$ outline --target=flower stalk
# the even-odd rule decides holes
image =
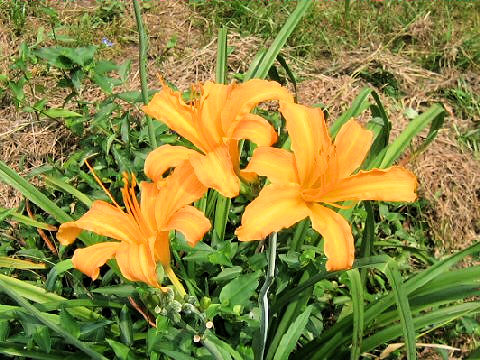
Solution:
[[[141,13],[141,9],[137,0],[132,0],[134,9],[137,27],[139,35],[139,68],[141,87],[142,100],[145,105],[148,104],[147,70],[146,68],[147,62],[148,40],[143,24]],[[157,143],[155,135],[155,131],[152,120],[147,114],[146,118],[147,122],[150,145],[153,149],[157,147]]]
[[[266,278],[264,283],[259,293],[259,304],[261,312],[260,327],[260,345],[256,354],[255,359],[259,360],[263,359],[264,355],[268,332],[269,317],[268,313],[269,307],[268,295],[268,291],[274,280],[275,275],[276,261],[277,239],[277,233],[275,232],[269,236],[268,247],[268,270]]]

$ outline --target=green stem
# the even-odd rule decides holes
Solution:
[[[172,283],[176,290],[182,299],[185,297],[186,293],[185,289],[170,266],[169,266],[165,268],[165,273]]]
[[[268,272],[264,283],[259,293],[259,303],[261,311],[260,330],[260,345],[256,354],[255,359],[259,360],[263,360],[267,340],[269,319],[268,312],[269,303],[268,300],[268,291],[274,280],[275,274],[275,265],[277,245],[277,233],[275,232],[269,236],[268,255]]]
[[[132,0],[133,4],[139,37],[139,68],[141,87],[142,100],[145,105],[148,103],[148,99],[147,72],[147,62],[148,40],[143,24],[141,12],[139,4],[137,0]],[[152,120],[149,116],[146,116],[147,122],[150,145],[153,149],[157,147],[157,143],[155,135],[155,131]]]

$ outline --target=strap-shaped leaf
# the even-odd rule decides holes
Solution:
[[[415,329],[409,304],[407,294],[405,290],[403,282],[395,260],[390,260],[387,264],[386,273],[394,293],[397,304],[398,312],[400,316],[400,322],[402,327],[402,331],[407,349],[407,360],[416,359],[416,338]]]
[[[385,168],[391,166],[394,162],[404,151],[410,143],[413,138],[426,127],[429,123],[433,122],[436,128],[440,122],[438,120],[434,122],[437,118],[444,116],[444,110],[442,106],[438,104],[434,104],[426,111],[411,121],[407,127],[395,140],[392,144],[390,144],[380,165],[381,168]],[[429,139],[429,143],[433,140],[432,135]]]
[[[265,54],[261,57],[259,61],[252,63],[245,76],[245,81],[254,78],[264,79],[267,75],[270,68],[272,66],[280,51],[295,28],[300,20],[305,14],[313,2],[310,0],[300,0],[298,3],[296,8],[288,18],[286,22],[283,26]]]
[[[362,340],[363,336],[364,322],[364,288],[361,280],[360,273],[358,269],[353,269],[347,272],[350,280],[350,287],[351,297],[353,305],[353,325],[352,342],[351,353],[350,360],[356,360],[360,358]]]
[[[52,322],[51,319],[32,305],[20,295],[16,292],[14,288],[10,286],[4,281],[3,275],[0,280],[0,289],[13,299],[31,315],[35,317],[39,321],[55,332],[60,336],[64,338],[67,343],[69,343],[93,359],[106,360],[108,359],[91,348],[86,344],[76,338],[56,323]]]

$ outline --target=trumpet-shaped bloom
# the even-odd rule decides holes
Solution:
[[[194,144],[199,151],[179,146],[163,145],[151,152],[145,161],[145,173],[154,181],[160,180],[167,169],[177,166],[185,160],[189,160],[199,181],[208,188],[213,188],[228,198],[238,195],[240,188],[239,174],[247,180],[252,180],[256,174],[240,172],[238,143],[239,139],[248,139],[260,146],[270,146],[276,142],[277,136],[272,126],[263,118],[250,112],[258,103],[269,100],[293,101],[293,96],[276,82],[254,79],[241,84],[226,85],[209,82],[198,86],[199,97],[190,104],[184,103],[180,93],[172,90],[164,84],[162,90],[153,97],[149,104],[143,107],[145,113],[158,120],[162,121],[170,128]]]
[[[281,102],[280,110],[286,119],[287,129],[291,139],[292,152],[284,149],[261,147],[256,149],[246,170],[268,177],[271,183],[263,188],[258,197],[246,207],[242,220],[242,225],[235,231],[240,241],[246,241],[262,239],[272,232],[289,227],[306,217],[310,217],[313,228],[324,237],[324,251],[327,258],[326,270],[335,270],[351,268],[354,258],[354,243],[350,225],[342,216],[323,204],[340,207],[336,203],[350,200],[415,201],[416,197],[416,177],[408,170],[395,166],[385,169],[375,169],[351,174],[361,165],[369,150],[373,139],[372,132],[361,127],[359,123],[353,119],[344,124],[332,143],[321,110],[307,107],[298,104]]]
[[[168,237],[169,230],[177,230],[183,233],[191,247],[196,244],[210,228],[210,222],[201,212],[189,204],[201,197],[206,190],[194,175],[190,164],[184,163],[163,181],[157,184],[144,182],[140,184],[141,200],[139,205],[135,192],[136,181],[134,176],[130,184],[125,173],[122,194],[125,211],[116,203],[112,205],[103,201],[95,201],[89,211],[76,221],[68,222],[61,225],[56,237],[64,246],[73,243],[83,229],[115,240],[101,243],[75,250],[72,260],[75,267],[95,280],[99,274],[99,269],[107,260],[115,258],[122,274],[131,281],[141,281],[157,288],[156,263],[160,262],[173,282],[178,281],[170,267],[170,251]]]

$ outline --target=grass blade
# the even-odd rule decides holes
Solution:
[[[64,302],[68,299],[53,293],[49,293],[42,288],[37,287],[26,282],[18,279],[0,274],[0,281],[6,286],[17,294],[17,295],[39,304],[51,302]],[[92,320],[99,316],[87,309],[88,308],[79,307],[75,309],[72,309],[71,314],[86,320]]]
[[[21,269],[43,269],[46,267],[45,263],[36,263],[26,260],[17,259],[4,256],[0,256],[0,268]]]
[[[13,170],[7,166],[4,162],[0,161],[0,180],[13,187],[38,206],[43,210],[51,215],[59,222],[65,222],[72,221],[72,218],[42,193]]]
[[[352,342],[351,353],[350,360],[356,360],[360,358],[361,351],[361,345],[363,336],[364,322],[364,296],[363,292],[364,290],[360,275],[359,269],[353,269],[347,272],[347,274],[349,276],[350,282],[351,298],[353,303],[353,325]]]
[[[7,217],[10,217],[17,221],[26,225],[35,227],[41,229],[45,230],[54,231],[58,229],[54,226],[50,224],[42,222],[37,221],[19,213],[15,212],[14,209],[6,209],[0,208],[1,213],[0,216],[0,221]]]
[[[356,117],[368,107],[367,97],[371,94],[373,90],[369,88],[364,88],[360,93],[354,100],[350,108],[346,111],[334,122],[330,128],[330,133],[332,137],[335,137],[338,132],[343,125],[349,120],[353,117]]]
[[[438,262],[429,268],[417,274],[406,281],[405,286],[407,295],[422,287],[439,276],[465,257],[472,254],[480,252],[480,244],[477,243]],[[306,344],[302,350],[298,352],[298,356],[309,357],[320,348],[322,349],[327,347],[326,344],[330,342],[333,337],[340,333],[348,334],[349,330],[352,326],[352,316],[347,316],[338,322],[326,331],[318,338]],[[381,314],[395,303],[394,295],[390,293],[377,301],[366,309],[365,314],[365,324],[368,326]],[[352,339],[348,336],[343,336],[338,339],[335,344],[336,349]],[[326,278],[324,274],[318,274],[313,277],[319,277]],[[288,301],[287,296],[283,296],[279,300]],[[284,295],[290,295],[290,292]]]
[[[0,343],[0,353],[11,356],[20,357],[37,360],[63,360],[70,359],[68,360],[79,359],[84,359],[80,356],[76,356],[76,354],[71,352],[54,352],[44,353],[37,350],[25,350],[25,344],[18,344],[7,342],[4,343]]]
[[[15,291],[12,287],[9,286],[4,282],[3,277],[0,280],[0,289],[8,295],[27,311],[31,315],[38,319],[42,323],[57,333],[57,334],[65,339],[65,341],[69,343],[89,356],[93,359],[104,360],[108,360],[107,358],[92,349],[84,343],[75,338],[75,337],[66,331],[57,324],[53,323],[47,316],[32,305]]]
[[[217,50],[216,73],[216,82],[220,84],[225,84],[227,81],[227,31],[225,27],[223,27],[218,30]]]
[[[218,197],[216,203],[214,219],[214,224],[213,224],[215,236],[214,235],[212,239],[212,243],[217,245],[223,242],[225,235],[225,231],[231,204],[231,199],[224,196],[218,193]]]
[[[411,121],[407,127],[395,140],[392,144],[390,144],[380,165],[381,168],[385,168],[391,166],[394,162],[405,150],[410,143],[412,139],[430,123],[435,120],[433,125],[438,126],[438,120],[435,121],[438,117],[444,117],[444,110],[442,106],[438,104],[434,104],[426,111]]]
[[[310,305],[306,307],[304,312],[298,316],[295,320],[289,327],[287,331],[283,336],[279,344],[276,352],[273,360],[287,360],[290,354],[295,348],[296,344],[298,340],[302,334],[308,321],[313,308],[314,306]]]
[[[387,263],[387,275],[397,302],[397,307],[400,317],[400,321],[407,351],[407,359],[409,360],[416,359],[416,340],[415,327],[413,321],[409,303],[402,279],[395,260],[392,260]]]
[[[417,316],[413,319],[414,329],[418,330],[428,326],[429,327],[434,326],[443,325],[468,314],[476,313],[480,312],[480,303],[476,302],[472,302],[470,303],[461,304],[442,308],[435,311]],[[368,352],[387,342],[391,341],[400,336],[402,332],[402,328],[401,324],[397,324],[376,332],[375,334],[364,340],[362,348],[362,352]]]
[[[62,179],[51,176],[45,176],[45,180],[52,185],[53,185],[68,193],[75,197],[84,204],[88,207],[90,208],[92,204],[92,200],[86,195],[81,192],[71,185],[63,181]]]
[[[258,63],[254,62],[251,65],[245,76],[245,81],[254,78],[264,79],[267,75],[270,68],[273,64],[277,56],[282,48],[302,17],[303,17],[313,2],[309,0],[300,0],[297,5],[296,9],[292,12],[267,51],[262,57]]]
[[[374,230],[375,223],[374,222],[374,215],[372,206],[370,201],[365,201],[363,202],[367,215],[366,221],[365,223],[365,227],[363,231],[360,252],[360,258],[365,258],[370,256],[372,252],[375,237]],[[366,277],[366,270],[364,267],[360,272],[361,280],[363,285],[365,285]]]

